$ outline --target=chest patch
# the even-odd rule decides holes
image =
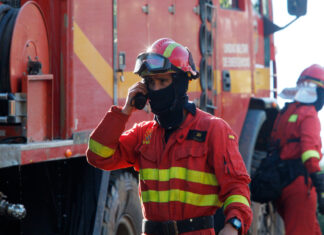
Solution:
[[[143,141],[143,144],[150,144],[151,136],[152,136],[153,128],[148,128],[145,133]]]
[[[189,140],[194,140],[198,142],[204,142],[206,138],[207,131],[191,130],[189,130],[188,134],[186,139]]]

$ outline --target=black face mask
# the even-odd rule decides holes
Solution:
[[[174,106],[175,100],[174,87],[172,82],[168,87],[161,89],[156,91],[148,89],[148,96],[151,108],[153,113],[157,115],[160,115],[166,112],[173,106]]]
[[[318,87],[316,88],[317,96],[317,100],[312,104],[316,107],[315,108],[317,111],[318,112],[321,110],[324,104],[324,88]]]
[[[155,91],[148,89],[148,96],[152,111],[155,115],[156,120],[163,128],[168,129],[173,129],[179,127],[182,122],[184,117],[183,113],[184,105],[188,102],[188,98],[186,93],[188,86],[188,79],[180,74],[175,74],[173,77],[173,81],[168,87]]]

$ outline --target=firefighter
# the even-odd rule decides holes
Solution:
[[[224,227],[219,234],[245,234],[251,224],[252,214],[250,207],[250,198],[248,185],[250,180],[238,148],[237,136],[225,121],[202,111],[195,107],[194,103],[188,101],[187,91],[189,80],[199,77],[194,64],[191,54],[187,48],[168,38],[162,38],[153,43],[149,49],[137,57],[134,72],[143,78],[143,82],[138,82],[128,89],[128,96],[123,107],[112,106],[90,137],[87,153],[87,160],[91,165],[106,170],[112,170],[129,167],[133,167],[139,172],[140,192],[144,219],[142,227],[145,234],[215,234],[213,216],[216,210],[222,207],[226,218]],[[134,110],[134,97],[139,94],[147,96],[155,119],[135,124],[133,128],[124,132],[125,125]]]
[[[317,201],[319,213],[324,213],[324,175],[321,171],[319,164],[321,157],[320,123],[317,112],[322,108],[324,101],[324,68],[318,65],[312,65],[304,70],[298,79],[296,88],[286,88],[280,95],[282,98],[295,100],[291,103],[287,103],[276,118],[271,136],[272,142],[278,144],[280,151],[280,159],[285,160],[300,159],[302,163],[300,163],[301,168],[296,166],[289,170],[289,175],[295,175],[290,184],[283,189],[280,197],[276,202],[278,211],[284,220],[286,235],[322,234],[317,220],[316,213]]]

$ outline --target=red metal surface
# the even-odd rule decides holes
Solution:
[[[11,126],[7,125],[9,126],[1,126],[0,135],[0,140],[5,139],[16,136],[23,136],[23,131],[20,125],[18,126],[19,125],[13,126]]]
[[[148,28],[148,43],[151,44],[158,39],[164,37],[169,37],[173,38],[174,28],[173,24],[174,22],[174,15],[169,12],[169,7],[172,8],[172,4],[174,4],[175,0],[166,0],[162,1],[148,1],[149,13],[148,15],[147,13],[147,20],[146,24]],[[160,16],[158,17],[155,16]]]
[[[67,42],[68,27],[71,28],[71,14],[67,14],[67,0],[59,0],[61,1],[53,0],[49,1],[37,0],[33,0],[38,3],[44,14],[46,23],[48,30],[50,61],[50,73],[54,75],[54,112],[53,116],[54,128],[54,138],[61,138],[64,136],[67,117],[65,117],[66,113],[65,99],[70,99],[63,93],[67,90],[65,85],[62,81],[71,76],[67,74],[67,66],[71,60],[67,58],[67,48],[73,48],[71,43],[68,47]],[[21,4],[27,3],[27,0],[22,0]],[[68,4],[73,4],[71,0]]]
[[[165,29],[167,34],[171,30],[165,28],[171,25],[167,24],[170,20],[166,19],[167,23],[163,24],[155,25],[149,21],[152,17],[152,13],[157,11],[154,1],[150,1],[146,0],[142,1],[117,0],[117,19],[118,27],[117,32],[118,38],[117,51],[117,55],[121,52],[126,52],[126,63],[124,75],[125,80],[124,82],[118,81],[118,104],[120,105],[124,104],[129,86],[140,80],[139,76],[132,74],[137,55],[141,52],[144,52],[156,36],[150,35],[149,29],[153,30],[153,32],[157,31],[160,26],[161,28],[160,33],[164,32]],[[148,114],[147,111],[135,111],[127,124],[127,128],[131,128],[134,123],[146,120],[150,120],[154,117],[152,113]],[[163,11],[167,12],[166,3],[161,1],[162,5],[164,6]],[[143,11],[143,7],[148,7],[148,15]],[[137,40],[133,40],[135,35]],[[162,10],[162,7],[158,9]],[[153,26],[156,29],[152,29]]]
[[[40,9],[37,3],[33,2],[27,2],[20,10],[18,15],[16,21],[12,37],[10,55],[10,75],[11,89],[13,93],[17,92],[21,92],[21,80],[22,76],[26,75],[27,71],[27,65],[29,58],[32,60],[39,60],[42,64],[42,72],[45,74],[49,73],[49,54],[47,32],[43,14]]]
[[[109,68],[113,70],[113,0],[106,1],[98,0],[90,1],[84,0],[72,1],[62,0],[53,0],[49,1],[35,0],[44,12],[44,18],[35,3],[27,3],[22,9],[25,13],[20,13],[19,17],[19,35],[14,36],[15,57],[11,56],[15,70],[13,74],[13,86],[16,90],[21,89],[20,83],[22,75],[26,68],[26,56],[31,55],[32,59],[38,54],[39,40],[27,48],[28,35],[41,31],[46,35],[46,30],[38,29],[46,26],[32,24],[32,28],[28,22],[33,23],[33,14],[40,19],[45,20],[48,28],[50,67],[47,72],[54,75],[53,84],[53,130],[55,138],[68,139],[75,133],[93,129],[113,102],[113,96],[105,91],[105,87],[101,84],[75,52],[75,23],[77,25],[98,54],[102,57]],[[198,68],[201,57],[199,47],[199,30],[201,23],[200,15],[194,12],[200,1],[176,0],[169,0],[165,1],[153,0],[135,1],[117,0],[117,59],[119,52],[126,52],[125,82],[118,81],[118,103],[123,104],[129,85],[140,79],[132,74],[136,56],[159,37],[170,37],[184,45],[189,47]],[[218,85],[222,86],[220,73],[224,70],[242,70],[251,72],[251,87],[253,84],[254,64],[264,64],[263,28],[260,15],[255,15],[252,11],[250,1],[240,1],[239,9],[221,9],[218,0],[213,0],[217,21],[214,29],[214,60],[213,69],[217,74]],[[266,90],[259,90],[258,94],[226,92],[219,89],[217,93],[217,106],[216,115],[221,117],[228,121],[235,131],[239,134],[243,124],[250,97],[255,95],[260,96],[269,94]],[[242,68],[224,66],[223,61],[224,55],[224,44],[247,44],[249,48],[247,55],[237,54],[228,55],[234,57],[240,57],[245,56],[250,58],[250,66]],[[24,155],[27,160],[33,154],[40,156],[35,160],[40,161],[52,159],[64,158],[65,151],[56,153],[52,148],[44,147],[50,150],[29,150]],[[152,118],[152,114],[148,114],[144,111],[134,113],[126,127],[131,127],[134,122]],[[44,90],[47,85],[43,85],[41,96],[32,95],[35,105],[39,103],[37,96],[47,99]],[[191,99],[198,99],[200,95],[199,86],[189,95]],[[113,87],[112,77],[108,77],[106,86]],[[43,127],[46,122],[45,118],[40,118],[39,122]],[[49,136],[46,129],[40,136]],[[142,10],[148,5],[148,15]],[[257,42],[258,48],[255,54],[255,46]],[[34,127],[29,128],[37,128],[37,123],[33,123]],[[174,5],[174,14],[170,11]],[[43,108],[45,114],[47,109]],[[45,153],[46,157],[40,155]]]
[[[149,45],[148,22],[148,18],[149,16],[142,11],[142,7],[144,7],[148,4],[148,0],[138,1],[118,0],[117,10],[118,32],[118,52],[122,51],[126,53],[126,64],[125,71],[133,71],[136,58],[139,53],[145,51]],[[125,80],[130,78],[126,74]],[[136,40],[133,40],[135,34],[136,36]],[[166,26],[162,26],[163,28]],[[150,40],[154,40],[153,38]]]
[[[46,147],[46,145],[45,144],[43,148],[32,149],[28,150],[22,150],[21,153],[21,165],[30,164],[32,163],[43,162],[50,160],[55,160],[68,158],[80,156],[84,156],[87,146],[87,144],[74,145],[72,144],[70,145],[61,146],[55,147]],[[72,151],[71,156],[67,157],[65,153],[69,150]]]
[[[183,45],[188,47],[191,52],[196,65],[199,67],[199,63],[201,58],[199,47],[199,31],[201,23],[200,16],[195,13],[193,10],[197,5],[199,3],[195,1],[179,0],[175,0],[175,14],[170,17],[172,21],[172,36],[174,40],[179,42]]]
[[[217,53],[217,67],[220,71],[227,70],[246,70],[251,72],[251,86],[253,86],[254,50],[253,45],[253,24],[250,9],[250,1],[247,1],[244,7],[247,11],[227,9],[218,9],[217,14]],[[251,93],[233,93],[231,89],[231,92],[226,92],[222,91],[220,95],[222,106],[220,107],[221,111],[221,117],[227,121],[239,136],[245,119],[245,115],[247,111]],[[224,62],[224,57],[233,58],[249,58],[250,64],[247,66],[227,66]],[[224,48],[226,44],[242,45],[243,44],[248,46],[248,51],[245,53],[240,53],[236,52],[226,53]],[[251,91],[253,91],[253,87],[251,87]],[[231,82],[233,82],[232,78]]]
[[[274,38],[273,34],[269,36],[270,38],[270,56],[271,60],[275,61],[275,53]],[[269,11],[269,15],[271,20],[273,20],[273,15],[272,0],[270,0],[268,1]]]
[[[73,132],[72,129],[73,118],[75,114],[74,99],[74,84],[76,80],[73,78],[75,77],[73,69],[73,23],[74,1],[63,1],[61,5],[61,9],[60,14],[62,22],[62,26],[63,30],[60,35],[60,39],[62,44],[61,49],[61,59],[62,67],[61,65],[62,73],[60,91],[60,135],[62,139],[66,139],[71,138]]]
[[[47,75],[32,75],[24,76],[22,80],[23,88],[22,92],[27,94],[27,124],[26,122],[27,133],[26,135],[28,142],[42,141],[47,140],[53,140],[53,75],[45,74]]]
[[[250,95],[234,94],[228,95],[230,94],[224,94],[222,97],[222,105],[223,103],[222,112],[222,118],[223,118],[227,121],[239,137],[241,132],[246,115],[247,112],[250,99]]]
[[[250,46],[253,47],[254,52],[255,62],[256,64],[263,65],[264,63],[264,39],[263,24],[262,15],[254,11],[253,12],[253,44]]]
[[[69,114],[68,120],[65,132],[69,135],[74,132],[93,129],[112,103],[112,98],[105,92],[104,88],[98,82],[94,76],[80,60],[77,55],[73,52],[73,41],[79,40],[73,37],[71,29],[71,37],[69,41],[72,46],[68,48],[73,60],[70,60],[69,69],[70,78],[66,80],[66,85],[70,86],[68,92],[67,97],[71,97],[67,101],[67,105],[66,109]],[[96,0],[92,1],[82,0],[78,0],[77,2],[71,1],[71,9],[69,9],[69,14],[73,14],[73,22],[77,24],[89,41],[100,55],[111,68],[113,67],[113,34],[112,9],[113,5],[112,0],[106,1]],[[112,81],[112,77],[106,77],[107,81]],[[113,83],[107,83],[106,86],[112,87]]]

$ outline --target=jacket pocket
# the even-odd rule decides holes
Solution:
[[[234,175],[239,176],[248,175],[247,172],[244,161],[239,152],[236,148],[228,148],[224,157],[225,172],[231,175],[236,176]]]
[[[175,159],[178,160],[184,159],[187,158],[196,158],[205,157],[207,154],[208,149],[206,145],[201,145],[195,146],[189,145],[185,145],[177,150],[175,154]]]
[[[158,155],[150,145],[146,144],[144,145],[142,145],[139,149],[139,153],[140,151],[141,156],[143,159],[153,163],[157,162],[157,157]]]

